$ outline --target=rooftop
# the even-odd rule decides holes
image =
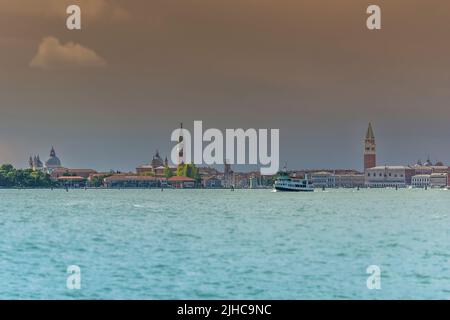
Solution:
[[[80,176],[60,176],[62,177],[58,177],[57,180],[62,181],[81,181],[86,179]]]
[[[127,175],[114,175],[112,176],[104,178],[105,182],[120,181],[163,181],[167,178],[148,176],[147,176]]]
[[[169,182],[195,182],[195,179],[189,178],[190,177],[180,176],[175,176],[168,179]]]
[[[368,170],[400,170],[411,169],[411,167],[407,166],[379,166],[375,167],[367,169]]]

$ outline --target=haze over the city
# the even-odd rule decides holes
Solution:
[[[429,158],[450,164],[450,45],[447,40],[450,27],[450,3],[440,0],[420,1],[416,0],[374,1],[382,8],[382,30],[370,32],[365,25],[367,2],[356,0],[329,1],[251,0],[208,1],[204,0],[135,0],[131,1],[95,0],[72,1],[32,0],[14,1],[0,0],[0,163],[11,163],[19,167],[26,167],[29,156],[39,154],[44,160],[53,145],[65,166],[100,169],[130,170],[150,160],[156,149],[168,156],[173,144],[169,134],[182,122],[191,129],[195,120],[202,120],[206,128],[280,128],[280,162],[292,168],[362,168],[363,141],[369,120],[373,123],[377,144],[378,164],[408,164]],[[82,10],[82,31],[69,31],[66,27],[66,6],[78,3]]]

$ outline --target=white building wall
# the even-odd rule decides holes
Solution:
[[[315,188],[335,188],[336,186],[336,177],[334,174],[327,172],[321,172],[319,173],[315,173],[311,174],[311,178],[313,182]]]
[[[382,167],[378,167],[367,169],[365,173],[365,183],[367,187],[380,188],[393,187],[397,187],[401,188],[406,187],[406,167],[400,166],[384,166]]]
[[[442,188],[447,186],[448,175],[443,173],[435,173],[430,176],[430,183],[431,187],[436,188]]]
[[[412,184],[411,182],[412,187],[417,188],[422,188],[429,187],[430,185],[430,179],[431,175],[417,175],[412,177]]]

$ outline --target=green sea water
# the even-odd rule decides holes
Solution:
[[[450,299],[450,190],[330,190],[311,193],[280,193],[267,190],[165,190],[72,190],[0,190],[0,299],[421,299]],[[81,290],[71,290],[66,285],[68,265],[78,265],[81,270]],[[366,268],[376,264],[381,270],[381,290],[368,290]]]

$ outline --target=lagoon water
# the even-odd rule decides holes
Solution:
[[[450,190],[333,190],[310,193],[276,193],[268,190],[175,190],[78,190],[0,190],[0,299],[391,299],[450,299]],[[70,290],[66,288],[67,268],[70,264],[81,267],[81,290]],[[381,290],[369,290],[366,285],[368,265],[378,265],[381,269]]]

